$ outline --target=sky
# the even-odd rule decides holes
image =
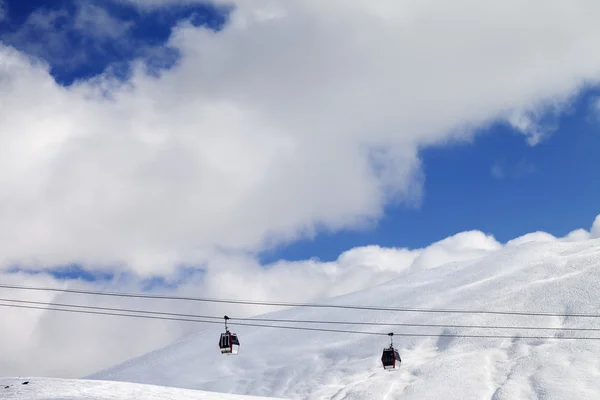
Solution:
[[[591,89],[577,99],[571,112],[560,119],[560,126],[542,143],[531,148],[511,127],[499,125],[490,128],[471,143],[425,150],[422,156],[426,178],[423,198],[419,207],[389,207],[374,229],[361,232],[346,232],[322,235],[312,240],[306,239],[264,254],[264,259],[269,261],[282,257],[288,259],[301,259],[314,256],[324,260],[334,260],[339,253],[350,247],[377,244],[387,246],[421,247],[459,232],[475,229],[490,233],[503,242],[536,230],[548,232],[556,236],[562,236],[579,227],[585,227],[598,213],[600,201],[600,185],[595,184],[600,170],[600,159],[597,155],[600,148],[600,128],[593,106],[597,90]]]
[[[600,54],[594,50],[600,30],[594,17],[600,9],[595,1],[510,1],[491,6],[468,0],[451,7],[443,1],[416,4],[405,1],[331,1],[295,0],[283,3],[269,0],[199,2],[194,0],[0,1],[0,281],[128,290],[154,290],[212,296],[305,301],[360,289],[394,277],[394,267],[380,267],[380,260],[396,260],[456,237],[442,258],[446,262],[491,240],[493,249],[517,237],[540,231],[561,238],[576,230],[578,237],[594,237],[598,231],[600,156]],[[32,312],[27,319],[14,313],[13,328],[0,329],[0,339],[16,341],[14,356],[0,362],[0,374],[19,374],[30,369],[56,376],[77,376],[170,342],[195,329],[174,324],[158,327],[140,322],[101,325],[90,318],[82,331],[66,333],[59,321],[75,321]],[[58,339],[80,343],[80,352],[94,339],[112,348],[92,360],[73,362],[70,351],[58,356],[49,346]],[[42,353],[48,362],[32,366],[16,350]],[[156,336],[135,342],[135,333],[152,326]],[[27,326],[32,336],[15,333]]]

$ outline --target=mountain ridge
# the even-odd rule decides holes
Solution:
[[[391,372],[383,370],[380,359],[382,349],[390,343],[387,337],[338,333],[310,332],[239,326],[230,321],[230,329],[241,337],[240,355],[222,356],[217,347],[220,328],[210,328],[165,347],[99,372],[86,378],[128,381],[228,393],[274,397],[324,399],[382,398],[423,399],[433,398],[479,399],[483,396],[499,400],[513,398],[535,398],[543,391],[545,398],[564,398],[575,395],[582,399],[591,392],[600,397],[600,364],[593,355],[600,349],[600,340],[519,339],[518,336],[585,336],[575,331],[569,332],[484,329],[383,327],[345,326],[339,328],[384,333],[393,331],[417,336],[393,338],[402,358],[400,369]],[[580,241],[529,242],[506,247],[475,260],[453,262],[433,268],[407,270],[396,279],[369,289],[329,299],[326,303],[447,309],[553,312],[594,312],[600,303],[600,238]],[[538,327],[600,328],[597,319],[588,318],[497,315],[436,313],[362,312],[334,309],[291,308],[265,314],[272,318],[314,320],[375,321],[386,323],[432,323],[454,325],[504,325]],[[420,334],[447,335],[473,334],[486,336],[502,334],[510,337],[505,339],[483,338],[419,337]],[[567,389],[556,382],[571,382]],[[587,333],[587,337],[600,335]]]

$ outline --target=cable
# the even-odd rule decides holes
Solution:
[[[49,291],[81,294],[136,298],[142,298],[195,301],[204,302],[223,303],[249,305],[273,306],[294,307],[327,308],[349,309],[379,311],[404,312],[441,313],[476,314],[486,314],[507,315],[563,317],[600,318],[600,314],[582,313],[561,313],[539,312],[485,310],[436,309],[396,307],[381,307],[367,306],[306,303],[276,302],[223,299],[175,296],[125,293],[91,291],[68,289],[48,288],[10,285],[0,284],[0,288],[27,290]]]
[[[526,336],[504,335],[477,335],[443,334],[399,333],[394,333],[394,336],[409,337],[437,337],[468,338],[503,339],[535,339],[540,340],[544,339],[551,340],[600,340],[600,337],[552,336]],[[6,307],[30,309],[37,309],[49,311],[57,311],[98,315],[120,316],[125,317],[144,318],[162,320],[180,321],[200,323],[222,324],[222,322],[193,319],[174,318],[144,315],[121,314],[115,313],[105,313],[96,311],[76,310],[70,310],[55,308],[50,308],[31,306],[27,306],[12,304],[0,304],[0,307]],[[231,325],[272,328],[297,330],[327,332],[355,334],[373,335],[380,336],[388,336],[388,333],[362,331],[352,330],[330,329],[303,327],[270,325],[262,324],[240,323],[227,323]]]
[[[12,304],[1,304],[0,302],[0,307],[18,308],[31,309],[36,309],[50,311],[62,311],[67,312],[100,315],[118,316],[144,318],[163,320],[181,321],[188,322],[216,323],[221,324],[223,322],[211,321],[205,321],[197,319],[192,319],[174,318],[144,315],[127,314],[109,313],[85,310],[73,310],[44,307],[28,306]]]
[[[142,310],[104,307],[79,305],[72,304],[30,301],[10,299],[0,298],[0,301],[9,302],[28,304],[33,304],[53,306],[66,307],[80,308],[97,310],[114,311],[128,312],[143,313],[154,315],[162,315],[169,316],[186,317],[201,318],[223,320],[223,317],[208,316],[204,315],[175,313],[169,312],[165,312]]]
[[[55,308],[51,308],[10,304],[0,304],[0,307],[9,307],[31,309],[37,309],[51,311],[58,311],[98,315],[121,316],[126,317],[143,318],[163,320],[178,321],[202,323],[223,324],[223,321],[209,321],[194,319],[175,318],[143,315],[108,313],[94,311],[78,310],[71,310]],[[379,335],[377,336],[387,335],[387,333],[383,333],[351,330],[326,329],[302,327],[280,326],[259,324],[237,323],[233,323],[228,322],[229,325],[236,325],[256,327],[264,327],[288,329],[303,330],[328,332],[347,333],[358,334]]]
[[[289,323],[316,324],[353,325],[380,326],[424,327],[435,328],[456,328],[479,329],[504,329],[527,330],[557,330],[580,331],[600,331],[600,328],[579,328],[557,327],[546,327],[506,326],[484,325],[462,325],[440,324],[393,323],[373,322],[347,321],[330,321],[308,320],[275,319],[261,318],[241,318],[231,317],[230,321],[245,321],[266,322]],[[115,311],[133,313],[143,313],[153,315],[158,315],[182,317],[199,318],[218,320],[223,320],[223,317],[192,314],[188,314],[130,309],[78,305],[72,304],[30,301],[0,298],[0,301],[27,304],[34,304],[50,306],[68,307],[109,311]]]

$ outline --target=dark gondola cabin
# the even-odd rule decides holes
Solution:
[[[239,340],[236,334],[228,331],[221,334],[219,345],[222,354],[234,354],[232,355],[238,354],[240,345]]]
[[[227,325],[227,320],[230,319],[228,316],[224,316],[225,322],[225,333],[221,333],[219,343],[219,347],[222,354],[234,355],[239,353],[239,349],[240,343],[237,334],[230,332]]]
[[[396,368],[397,364],[401,363],[401,359],[398,350],[394,348],[392,336],[393,336],[393,332],[388,334],[390,337],[390,346],[384,349],[382,355],[381,359],[382,363],[384,369],[391,369]]]
[[[401,363],[401,359],[398,351],[392,347],[383,350],[383,353],[381,359],[384,369],[391,369],[396,368],[396,364]]]

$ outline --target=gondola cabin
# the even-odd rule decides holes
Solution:
[[[401,363],[401,359],[398,350],[392,347],[384,348],[381,359],[382,363],[384,369],[392,369],[396,368],[397,364],[399,365]]]
[[[226,315],[224,316],[225,326],[225,333],[221,333],[219,343],[219,347],[222,354],[233,355],[238,354],[240,345],[239,340],[236,334],[229,331],[227,324],[227,322],[230,318]]]
[[[384,369],[393,369],[402,362],[398,350],[394,348],[393,339],[393,332],[391,332],[387,334],[390,336],[390,347],[384,348],[381,359],[382,363]]]
[[[221,334],[219,345],[222,354],[234,355],[238,354],[240,345],[239,340],[236,334],[228,331]]]

